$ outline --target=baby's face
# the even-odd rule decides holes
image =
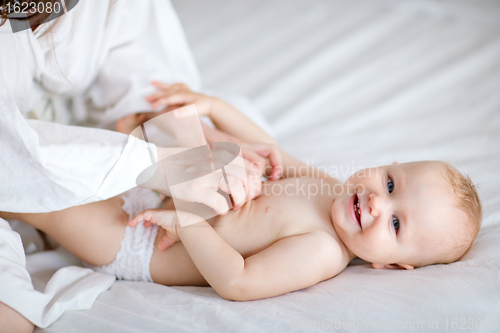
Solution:
[[[345,245],[355,255],[378,266],[393,264],[408,268],[421,256],[437,250],[449,242],[455,234],[452,229],[453,221],[459,217],[453,203],[451,187],[445,177],[445,166],[438,162],[416,162],[366,169],[358,172],[349,178],[344,185],[343,194],[336,199],[332,207],[332,217],[334,228]]]

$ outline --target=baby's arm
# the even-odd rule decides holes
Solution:
[[[335,182],[339,181],[331,177],[326,173],[318,169],[308,165],[290,155],[280,148],[280,152],[282,160],[283,166],[283,170],[282,174],[284,178],[320,178]]]
[[[206,115],[210,117],[218,129],[244,142],[253,143],[265,143],[273,146],[274,152],[262,152],[261,154],[268,154],[270,159],[279,157],[283,161],[272,161],[271,165],[279,165],[279,170],[273,170],[272,175],[278,174],[281,170],[284,178],[298,177],[303,178],[318,178],[333,179],[325,173],[317,169],[310,167],[289,155],[279,147],[275,146],[275,140],[240,112],[229,104],[219,98],[208,96],[190,91],[186,85],[182,84],[171,84],[154,83],[161,90],[156,94],[151,96],[147,99],[152,103],[153,108],[164,106],[171,108],[175,105],[179,107],[190,104],[195,104],[199,115]],[[266,174],[271,174],[268,169]]]
[[[154,85],[161,90],[156,94],[148,97],[148,101],[152,103],[152,108],[165,107],[170,109],[177,108],[187,105],[195,104],[199,115],[202,116],[209,116],[218,129],[246,143],[262,143],[275,144],[274,139],[240,112],[229,104],[219,98],[202,94],[191,91],[187,85],[181,83],[173,84],[167,84],[154,82]]]
[[[175,212],[163,210],[149,210],[140,214],[128,223],[133,226],[142,221],[149,221],[161,226],[171,233],[177,234],[186,250],[199,271],[219,295],[228,300],[243,301],[260,299],[279,295],[311,286],[336,275],[344,268],[342,264],[342,250],[331,238],[320,232],[313,232],[281,239],[268,248],[245,259],[219,236],[207,221],[202,221],[190,226],[180,227],[174,222]],[[199,222],[199,216],[191,216]]]

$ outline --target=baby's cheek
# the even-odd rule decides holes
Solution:
[[[359,193],[358,189],[359,185],[355,178],[354,179],[352,175],[347,181],[343,184],[342,193],[338,193],[338,191],[336,191],[336,194],[339,195],[344,195],[350,197],[356,193]],[[364,191],[364,186],[363,189]]]

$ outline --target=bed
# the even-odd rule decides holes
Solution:
[[[363,261],[355,260],[337,277],[308,288],[281,296],[252,302],[233,302],[222,299],[209,287],[168,287],[147,283],[118,281],[98,297],[90,309],[82,311],[68,311],[46,329],[37,328],[34,332],[269,332],[296,331],[319,332],[331,330],[352,332],[417,330],[422,331],[435,330],[500,331],[500,2],[491,0],[229,0],[173,0],[202,74],[204,87],[234,97],[234,103],[256,119],[261,118],[283,148],[310,165],[327,167],[331,174],[343,180],[360,168],[398,162],[433,159],[444,160],[471,174],[482,198],[484,215],[481,231],[473,248],[461,261],[447,265],[435,265],[410,271],[376,270]],[[28,255],[28,265],[36,287],[42,289],[48,278],[60,266],[81,264],[62,250]]]

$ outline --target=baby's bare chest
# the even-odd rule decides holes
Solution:
[[[307,186],[311,180],[295,179],[289,179],[277,182],[269,182],[264,185],[260,196],[246,204],[239,211],[231,211],[224,216],[218,217],[212,221],[213,227],[222,238],[245,258],[261,251],[283,238],[310,232],[319,229],[323,229],[327,232],[334,232],[331,223],[329,209],[334,199],[324,195],[311,193]]]

